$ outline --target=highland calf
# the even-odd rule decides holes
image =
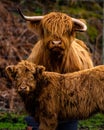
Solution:
[[[33,116],[34,116],[35,120],[39,122],[40,123],[39,130],[55,130],[58,122],[58,120],[80,119],[85,119],[98,112],[104,113],[104,66],[99,66],[89,69],[84,70],[77,72],[69,73],[65,74],[61,74],[53,72],[47,72],[43,66],[40,66],[27,61],[23,61],[16,65],[10,66],[9,65],[6,69],[7,73],[12,80],[16,82],[16,89],[22,98],[28,113]]]

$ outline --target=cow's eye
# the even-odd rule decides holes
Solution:
[[[49,35],[50,32],[46,29],[44,29],[44,35]]]

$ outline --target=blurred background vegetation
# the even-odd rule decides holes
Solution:
[[[17,8],[21,8],[22,12],[24,12],[24,14],[33,16],[34,15],[44,15],[52,11],[57,11],[66,13],[70,16],[80,19],[85,19],[88,29],[86,32],[81,32],[77,33],[77,38],[82,39],[86,44],[89,48],[91,52],[93,61],[95,66],[99,65],[104,63],[104,36],[103,32],[104,26],[104,4],[103,0],[32,0],[0,0],[0,55],[0,130],[2,129],[6,129],[7,128],[11,130],[21,129],[25,129],[26,125],[24,121],[24,117],[26,113],[21,100],[17,94],[12,87],[14,85],[9,80],[5,72],[5,68],[7,65],[14,64],[18,63],[20,60],[25,59],[27,58],[31,51],[31,50],[38,39],[37,35],[33,33],[27,28],[26,23],[20,16],[17,11]],[[80,121],[79,124],[79,130],[104,130],[104,115],[98,114],[85,121]]]

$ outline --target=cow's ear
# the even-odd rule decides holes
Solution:
[[[40,25],[41,21],[28,21],[27,23],[28,27],[30,30],[38,35],[40,35],[41,29]]]
[[[9,65],[11,66],[7,66],[6,69],[5,69],[7,74],[11,80],[14,80],[16,76],[15,66],[13,65]]]
[[[81,21],[81,23],[85,26],[81,26],[83,25],[76,23],[78,22],[74,22],[73,30],[76,31],[83,32],[87,30],[87,26],[86,24],[87,24],[85,20],[83,19],[79,19],[77,20]],[[85,27],[86,29],[84,29]]]

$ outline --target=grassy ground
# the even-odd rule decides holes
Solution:
[[[25,115],[20,115],[11,113],[7,113],[1,112],[0,115],[0,130],[24,130],[26,128],[26,124],[24,120]]]
[[[96,115],[92,117],[89,119],[82,121],[79,122],[79,128],[81,129],[82,128],[86,128],[86,130],[104,130],[104,115],[100,114],[96,114]]]
[[[20,115],[8,113],[1,113],[0,111],[0,130],[25,130],[26,126],[26,122],[25,124],[24,119],[25,115]],[[104,115],[100,114],[98,114],[94,116],[87,120],[81,121],[79,121],[79,130],[104,130]]]

